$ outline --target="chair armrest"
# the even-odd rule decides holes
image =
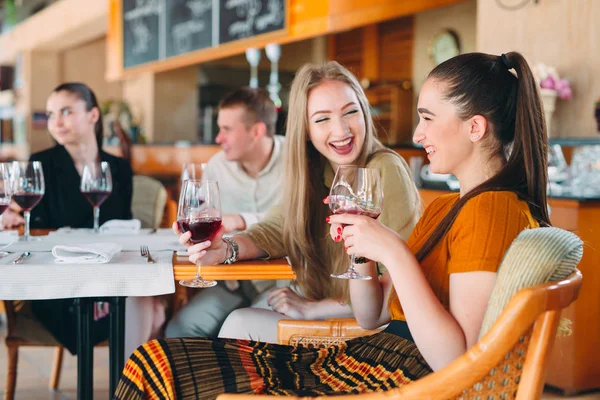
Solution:
[[[160,226],[162,228],[171,228],[172,224],[176,221],[177,215],[177,202],[172,199],[167,198],[165,205],[163,216]]]
[[[338,343],[356,337],[370,335],[379,332],[382,328],[374,330],[367,330],[360,327],[355,319],[351,318],[333,318],[324,321],[304,320],[280,320],[278,323],[278,342],[281,344],[297,345],[298,344],[329,345]]]

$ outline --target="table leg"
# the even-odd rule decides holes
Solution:
[[[84,298],[75,299],[75,304],[77,319],[77,353],[78,357],[77,362],[78,373],[77,384],[77,400],[93,400],[93,349],[91,337],[91,328],[93,316],[93,299]]]
[[[110,377],[109,398],[112,399],[120,378],[124,366],[125,316],[125,297],[114,297],[110,299],[110,322],[109,341]]]

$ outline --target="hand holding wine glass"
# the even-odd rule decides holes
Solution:
[[[24,213],[25,221],[24,234],[20,240],[25,241],[35,240],[30,235],[30,212],[41,200],[45,192],[45,186],[42,165],[40,161],[26,162],[18,162],[16,161],[12,163],[10,175],[10,184],[13,200],[20,206]]]
[[[215,238],[221,227],[222,220],[220,206],[220,195],[217,182],[213,181],[185,180],[183,184],[180,195],[177,219],[177,231],[184,233],[191,232],[181,238],[186,241],[184,243],[201,247]],[[195,278],[187,281],[183,280],[179,282],[182,286],[201,288],[205,288],[215,286],[217,282],[204,280],[200,275],[200,269],[201,259],[203,255],[201,250],[196,247],[199,250],[194,257],[189,258],[195,262],[197,266]],[[219,242],[219,247],[223,244]]]
[[[109,164],[103,161],[104,162],[95,162],[89,163],[84,166],[82,171],[80,188],[81,192],[91,204],[93,208],[94,224],[94,232],[99,233],[99,227],[100,207],[103,203],[110,195],[112,191],[112,177]]]
[[[349,165],[347,166],[339,166],[331,188],[328,201],[331,211],[335,214],[348,214],[361,215],[376,219],[381,213],[383,205],[383,193],[379,170],[371,168],[360,168],[356,166]],[[351,263],[348,270],[342,274],[330,274],[334,278],[367,280],[372,278],[356,271],[354,267],[355,263],[359,262],[364,263],[365,259],[356,257],[353,253],[351,257]]]

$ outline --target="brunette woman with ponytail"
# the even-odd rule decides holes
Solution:
[[[431,72],[420,93],[418,108],[420,120],[413,139],[426,148],[433,172],[455,174],[461,185],[460,193],[442,196],[429,205],[406,243],[395,231],[368,217],[347,214],[329,216],[332,238],[336,239],[340,228],[347,252],[374,260],[357,266],[361,273],[373,276],[371,280],[349,282],[352,309],[361,326],[372,329],[390,322],[385,331],[321,349],[266,344],[257,342],[195,338],[151,342],[139,348],[127,363],[115,399],[138,399],[154,397],[211,399],[224,392],[311,396],[338,393],[357,393],[386,390],[406,384],[448,364],[476,342],[498,267],[506,250],[521,230],[549,224],[546,202],[546,135],[541,104],[531,72],[521,54],[510,53],[506,55],[465,54],[444,62]],[[388,271],[379,279],[374,261],[384,264]],[[398,213],[404,212],[402,206],[393,203]]]
[[[418,103],[419,122],[413,139],[427,150],[432,172],[456,175],[460,183],[460,193],[441,196],[427,208],[407,242],[375,221],[356,216],[344,215],[331,217],[331,232],[336,232],[341,223],[345,225],[343,236],[348,254],[357,254],[385,264],[388,270],[381,281],[350,281],[350,291],[356,317],[362,326],[371,329],[392,320],[388,331],[400,332],[414,342],[428,364],[435,370],[443,367],[463,353],[476,342],[497,271],[506,250],[522,229],[550,225],[546,197],[547,173],[547,136],[541,101],[530,68],[521,54],[512,52],[498,56],[476,53],[460,55],[437,66],[429,75],[421,90]],[[365,266],[361,273],[375,275],[372,266]]]

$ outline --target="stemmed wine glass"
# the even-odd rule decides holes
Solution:
[[[206,163],[202,163],[184,162],[181,168],[181,182],[185,181],[189,179],[199,180],[204,179],[204,171],[206,168]]]
[[[195,244],[209,240],[212,240],[220,227],[222,222],[221,216],[220,195],[217,181],[195,180],[190,179],[183,181],[179,199],[177,221],[180,231],[184,233],[189,231],[193,232],[189,242]],[[200,275],[200,262],[198,262],[196,268],[196,276],[191,280],[182,280],[178,282],[184,286],[198,288],[207,288],[215,286],[218,282],[205,280]]]
[[[3,213],[7,210],[10,204],[11,200],[10,174],[10,169],[11,165],[8,163],[0,163],[0,226],[1,224],[1,217]],[[4,251],[0,251],[0,256],[6,256],[10,254]]]
[[[10,164],[4,163],[0,163],[0,216],[7,210],[10,204],[11,200],[10,175]]]
[[[24,162],[13,161],[11,168],[11,175],[10,179],[11,185],[12,199],[21,207],[24,212],[25,223],[24,230],[24,235],[19,239],[23,241],[39,240],[30,236],[30,212],[41,200],[45,192],[45,186],[42,165],[40,161]]]
[[[99,227],[100,207],[103,203],[110,195],[112,191],[112,177],[109,164],[103,161],[101,162],[94,162],[84,165],[81,176],[80,191],[93,206],[94,226],[94,232],[99,233]]]
[[[381,182],[380,173],[378,169],[370,168],[362,168],[352,165],[344,165],[338,167],[330,192],[329,199],[329,204],[331,211],[335,214],[341,214],[346,213],[351,214],[364,215],[376,219],[381,213],[383,205],[383,192]],[[357,260],[356,256],[352,254],[349,268],[344,274],[331,274],[332,277],[346,279],[368,280],[372,277],[360,273],[355,270],[354,266]]]

